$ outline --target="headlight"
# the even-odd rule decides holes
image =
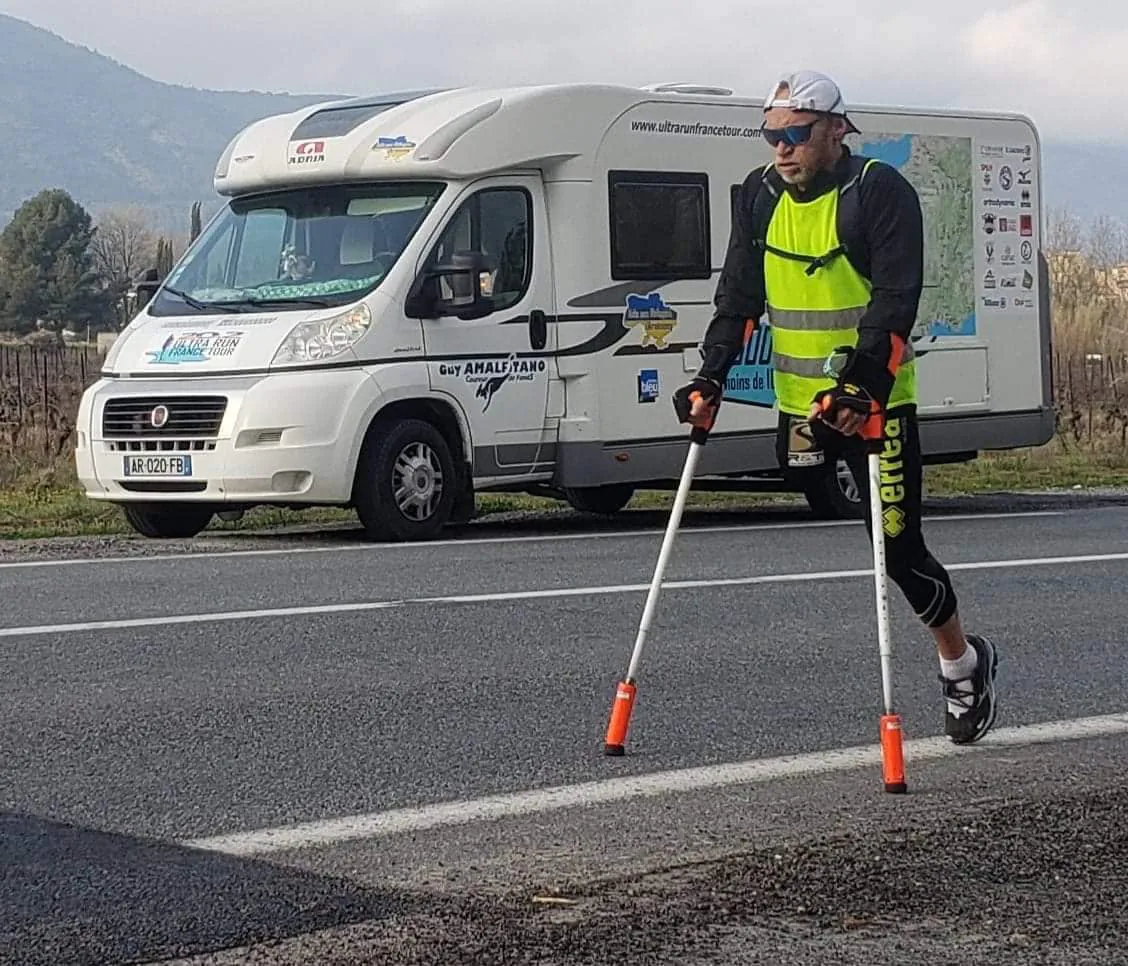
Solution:
[[[298,325],[286,336],[273,358],[272,364],[305,363],[330,359],[347,351],[363,337],[371,325],[371,313],[367,306],[362,303],[342,314],[325,319],[304,322]]]

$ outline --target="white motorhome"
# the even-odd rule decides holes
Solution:
[[[98,382],[81,399],[76,455],[78,474],[89,498],[120,503],[135,529],[150,536],[195,535],[218,513],[238,513],[256,505],[353,507],[373,539],[426,539],[473,512],[474,494],[489,490],[554,494],[578,509],[614,513],[638,490],[675,486],[686,454],[687,427],[678,423],[669,397],[695,371],[728,238],[733,194],[752,168],[772,158],[759,133],[762,100],[707,86],[670,84],[643,88],[590,85],[428,91],[325,103],[257,121],[234,137],[218,162],[213,184],[227,201],[114,344]],[[896,165],[918,188],[926,218],[926,280],[917,331],[923,445],[929,462],[973,459],[982,450],[1033,446],[1051,439],[1050,332],[1037,131],[1017,115],[854,107],[853,149]],[[756,333],[730,380],[717,425],[701,458],[699,488],[785,488],[775,459],[770,327]],[[861,512],[843,466],[806,495],[819,515]]]

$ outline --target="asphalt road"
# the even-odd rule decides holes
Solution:
[[[931,641],[893,590],[897,702],[905,720],[910,796],[883,795],[875,741],[881,694],[867,541],[860,524],[809,525],[800,513],[741,519],[698,514],[679,538],[643,662],[626,758],[600,754],[615,684],[626,668],[662,533],[635,525],[477,527],[437,546],[371,547],[341,535],[223,544],[207,555],[0,564],[4,605],[0,618],[0,963],[140,962],[406,963],[862,963],[992,957],[999,962],[1124,962],[1128,936],[1128,661],[1125,656],[1128,507],[1084,500],[1007,508],[968,501],[930,520],[926,534],[937,556],[950,565],[969,629],[991,634],[1000,648],[1001,711],[995,736],[959,754],[942,740],[942,707]]]

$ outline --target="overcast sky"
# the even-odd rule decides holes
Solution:
[[[1128,86],[1128,4],[1121,0],[863,0],[855,14],[845,2],[767,3],[757,0],[421,0],[102,0],[0,0],[0,9],[109,56],[155,79],[198,87],[351,94],[456,84],[592,80],[633,83],[680,80],[718,83],[758,97],[776,72],[802,66],[834,74],[849,101],[1014,110],[1032,115],[1046,138],[1128,141],[1128,112],[1122,107]]]

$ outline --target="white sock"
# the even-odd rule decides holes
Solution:
[[[978,662],[978,656],[975,648],[968,644],[964,653],[960,658],[952,661],[939,657],[942,675],[949,680],[955,680],[969,677],[974,671]],[[951,712],[957,716],[968,710],[966,706],[949,700],[948,705]],[[972,684],[970,680],[960,682],[957,686],[958,690],[968,694],[972,693]]]

